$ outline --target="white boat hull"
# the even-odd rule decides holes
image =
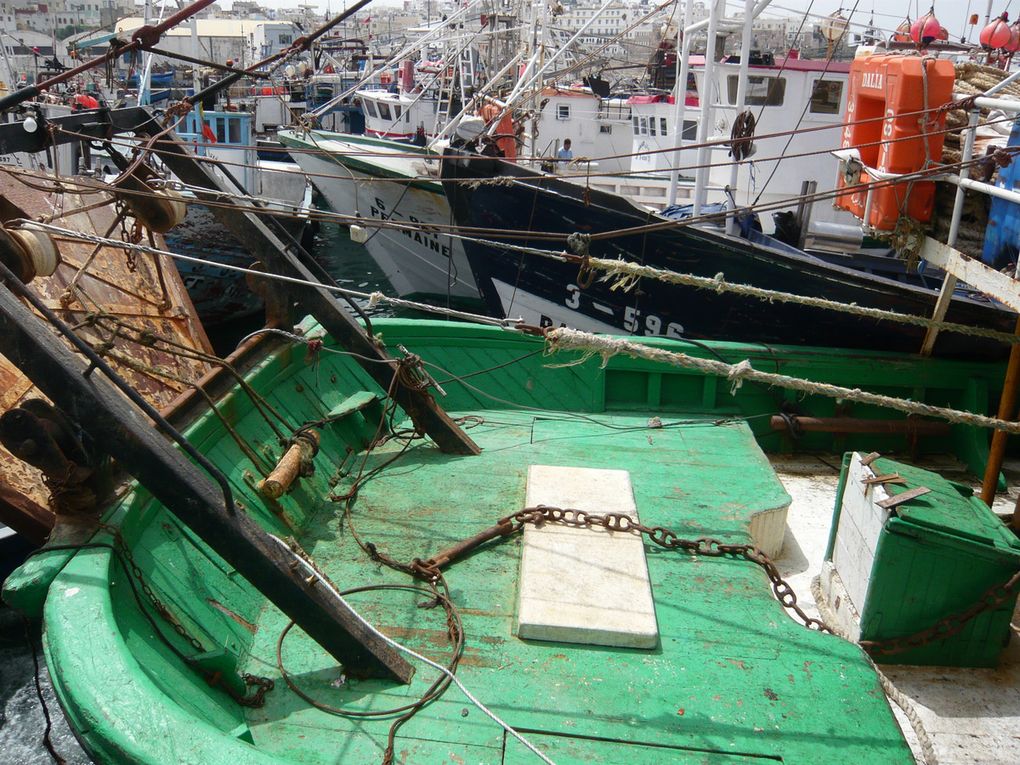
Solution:
[[[458,239],[429,227],[429,223],[452,222],[451,211],[439,182],[414,185],[406,184],[380,174],[374,176],[366,166],[375,159],[368,155],[371,147],[332,140],[318,143],[322,149],[328,143],[331,157],[299,151],[292,154],[334,212],[363,218],[368,237],[364,244],[400,297],[448,298],[458,300],[481,300],[480,295],[462,245]],[[410,165],[421,161],[404,158],[387,158],[385,168],[403,164],[401,175],[412,177],[418,174]],[[387,228],[372,226],[373,219],[413,224],[407,228]],[[357,157],[357,168],[343,162],[344,148]]]

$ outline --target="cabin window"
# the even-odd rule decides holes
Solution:
[[[215,128],[217,143],[226,143],[226,125],[225,127],[226,120],[222,118],[217,118],[215,121],[216,128]]]
[[[637,119],[639,119],[639,135],[649,135],[648,117],[642,116]]]
[[[228,137],[228,143],[238,145],[242,143],[241,130],[241,119],[231,119],[227,121]]]
[[[570,106],[566,104],[557,105],[557,109],[556,118],[559,120],[566,120],[570,119]]]
[[[649,126],[649,133],[652,137],[656,135],[656,119],[657,118],[653,117],[648,118]]]
[[[393,104],[394,120],[399,120],[401,116],[402,112],[402,108],[400,104]]]
[[[665,136],[668,134],[667,128],[667,119],[664,117],[660,117],[660,135]]]
[[[688,141],[694,141],[697,137],[697,122],[692,120],[684,120],[683,125],[683,140]]]
[[[289,45],[293,42],[292,35],[284,34],[279,35],[279,45]]]
[[[747,88],[745,106],[781,106],[784,101],[786,79],[781,77],[775,77],[751,75],[747,80]],[[729,104],[737,104],[738,75],[730,75],[727,80]]]
[[[639,119],[637,116],[633,116],[632,120],[633,128],[633,135],[639,135]]]
[[[365,98],[364,103],[364,107],[369,116],[375,118],[378,116],[375,107],[375,102]]]
[[[810,112],[820,114],[838,114],[841,106],[843,83],[839,81],[829,81],[820,79],[813,82],[810,106]]]
[[[392,120],[391,112],[388,104],[380,102],[378,105],[379,113],[381,118],[388,121]]]
[[[600,133],[605,134],[612,134],[612,125],[602,124],[600,127]]]

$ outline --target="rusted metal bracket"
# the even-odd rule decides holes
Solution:
[[[212,549],[341,663],[349,674],[389,678],[408,683],[414,669],[389,645],[372,632],[347,605],[325,589],[305,580],[300,562],[245,513],[224,505],[229,494],[219,491],[211,477],[177,450],[153,426],[151,418],[169,427],[150,406],[130,403],[114,386],[115,382],[127,387],[105,363],[5,268],[0,269],[0,352],[32,379],[39,389],[70,417]],[[49,328],[13,294],[28,301],[90,361],[89,367],[69,350]],[[105,366],[104,374],[89,373]]]
[[[931,492],[929,487],[919,486],[878,502],[876,504],[884,509],[890,510],[902,504]]]
[[[863,485],[868,485],[900,484],[904,485],[908,482],[897,473],[892,473],[888,474],[883,474],[865,478],[861,482]]]
[[[868,467],[876,460],[881,456],[878,452],[871,452],[861,458],[861,465]]]

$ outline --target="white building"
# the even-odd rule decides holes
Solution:
[[[230,60],[238,67],[244,68],[290,45],[302,32],[291,22],[282,22],[257,19],[212,18],[196,20],[197,38],[197,48],[192,38],[190,25],[185,23],[169,30],[164,34],[159,47],[167,50],[181,53],[220,63]],[[119,20],[116,25],[117,32],[127,34],[144,25],[142,17],[130,17]]]

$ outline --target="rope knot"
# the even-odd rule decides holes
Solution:
[[[579,232],[575,232],[568,235],[567,240],[568,247],[577,255],[584,259],[588,257],[591,240],[591,235]]]
[[[370,294],[368,305],[369,310],[376,308],[378,305],[385,297],[383,293],[379,291],[375,291]]]
[[[744,379],[750,375],[754,370],[749,360],[746,359],[732,366],[727,375],[727,377],[731,383],[731,395],[735,395],[737,391],[741,388]]]
[[[725,278],[723,272],[719,272],[714,276],[712,281],[716,284],[715,289],[717,293],[721,294],[725,289]]]

